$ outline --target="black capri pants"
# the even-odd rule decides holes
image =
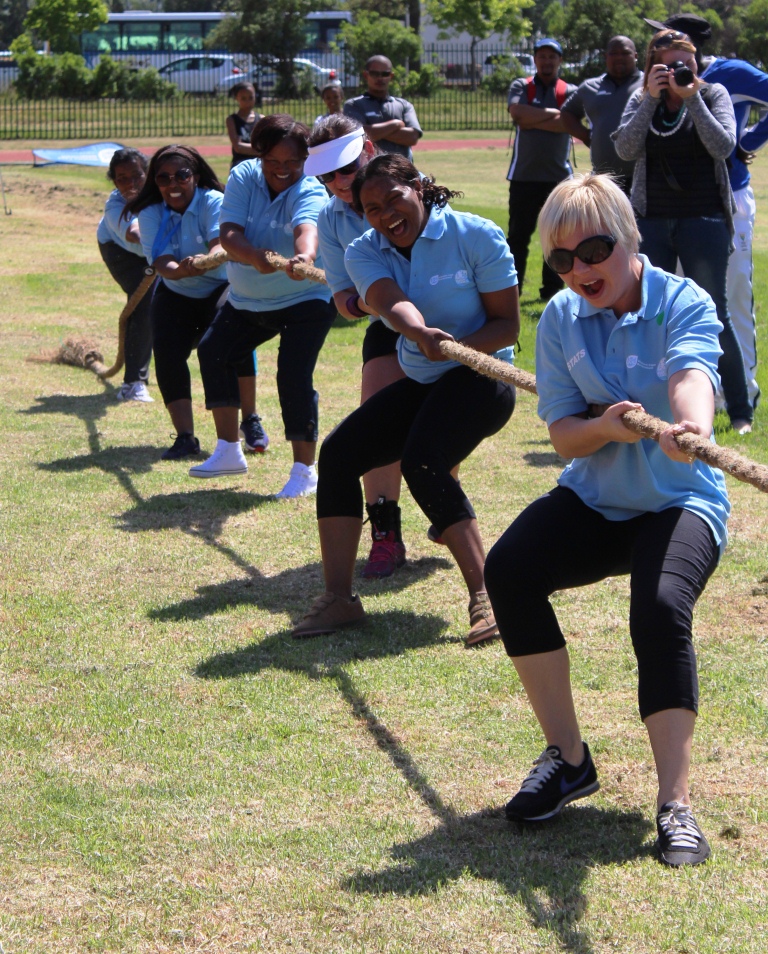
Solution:
[[[318,463],[317,518],[344,516],[363,518],[363,500],[360,478],[370,470],[400,461],[403,476],[415,501],[440,533],[457,522],[476,517],[472,505],[449,471],[463,460],[486,438],[497,432],[508,422],[514,409],[516,395],[514,386],[489,379],[464,366],[450,369],[432,384],[421,384],[409,378],[398,380],[376,393],[338,425],[323,442]]]
[[[220,303],[228,289],[228,284],[224,281],[206,298],[192,298],[170,290],[162,281],[156,287],[151,307],[156,377],[165,405],[181,399],[191,400],[191,379],[187,363],[192,351],[198,344],[216,315]],[[252,352],[238,364],[236,376],[251,377],[255,375],[255,366]]]
[[[565,640],[548,597],[555,591],[594,583],[610,576],[631,574],[629,630],[638,664],[638,696],[641,719],[672,707],[698,711],[698,682],[692,636],[692,609],[719,561],[719,550],[710,527],[700,516],[680,508],[644,513],[630,520],[610,521],[583,503],[575,492],[559,486],[527,507],[488,553],[485,570],[486,585],[506,651],[512,657],[549,652],[565,647]]]
[[[133,383],[139,381],[147,383],[149,375],[149,366],[152,354],[152,337],[150,315],[150,308],[152,297],[151,288],[136,306],[128,319],[124,344],[125,362],[124,383]],[[125,249],[115,242],[99,243],[100,254],[112,277],[129,298],[144,279],[147,263],[144,258]]]
[[[285,440],[314,442],[318,440],[319,399],[313,385],[313,374],[319,353],[336,315],[335,306],[321,299],[313,299],[272,311],[257,312],[235,308],[227,301],[200,343],[198,351],[208,410],[223,407],[241,407],[236,374],[239,362],[261,344],[280,334],[280,343],[277,361],[277,387],[285,431]]]

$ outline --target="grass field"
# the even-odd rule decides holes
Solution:
[[[15,167],[2,170],[10,216],[0,216],[4,303],[0,316],[0,528],[3,544],[0,615],[0,950],[5,954],[83,952],[301,952],[305,954],[549,954],[764,953],[768,940],[768,495],[729,479],[733,508],[730,547],[698,606],[696,634],[703,695],[691,776],[697,813],[714,849],[711,864],[687,871],[664,870],[652,856],[655,781],[649,746],[636,709],[636,669],[627,632],[628,585],[622,577],[554,599],[571,648],[575,698],[603,782],[600,792],[543,828],[523,829],[507,824],[502,810],[543,745],[514,669],[500,646],[465,651],[466,599],[458,571],[445,551],[427,542],[426,521],[405,492],[402,504],[409,563],[390,580],[359,586],[371,624],[338,637],[294,643],[288,629],[322,585],[312,500],[272,501],[291,467],[274,390],[275,345],[260,350],[259,405],[273,444],[244,477],[193,483],[184,466],[159,461],[171,428],[161,403],[123,406],[114,400],[114,388],[81,369],[26,361],[70,336],[95,337],[111,360],[122,296],[99,259],[94,233],[108,189],[103,170]],[[531,396],[521,393],[511,423],[461,467],[488,546],[528,502],[553,484],[561,468]],[[466,194],[458,204],[506,224],[505,151],[488,149],[425,154],[421,168]],[[338,322],[323,350],[316,376],[323,434],[357,404],[362,326]],[[761,353],[768,356],[768,160],[755,165],[759,231],[755,258]],[[768,398],[748,439],[719,428],[719,440],[768,464]],[[191,361],[198,435],[209,452],[215,441],[195,361]],[[521,365],[532,370],[538,301],[524,298]]]

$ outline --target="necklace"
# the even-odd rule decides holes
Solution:
[[[667,137],[675,133],[680,126],[688,108],[684,102],[672,119],[668,120],[665,117],[665,108],[663,104],[660,105],[654,118],[654,120],[658,119],[662,126],[669,127],[665,130],[657,129],[653,121],[649,129],[656,135],[662,137]]]

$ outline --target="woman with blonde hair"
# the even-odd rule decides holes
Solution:
[[[554,488],[526,508],[490,551],[485,568],[486,585],[500,633],[542,729],[547,746],[505,811],[511,820],[530,822],[553,818],[568,803],[596,792],[600,786],[590,751],[581,736],[570,685],[570,663],[564,637],[549,598],[555,591],[592,584],[611,576],[630,574],[629,629],[637,661],[639,709],[649,735],[658,777],[657,822],[659,858],[668,865],[697,864],[709,857],[709,846],[692,813],[688,780],[693,733],[698,706],[698,684],[692,636],[692,611],[725,546],[729,505],[722,473],[680,451],[674,437],[687,432],[711,438],[721,329],[712,300],[690,281],[663,271],[638,252],[640,238],[628,198],[609,176],[590,174],[562,182],[549,197],[540,214],[539,226],[544,258],[567,284],[547,305],[536,333],[536,363],[539,409],[558,455],[571,459]],[[623,424],[622,414],[639,407],[668,422],[659,442],[643,440]]]

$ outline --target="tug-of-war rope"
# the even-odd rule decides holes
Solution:
[[[714,444],[707,438],[689,433],[675,435],[675,440],[683,452],[725,472],[738,479],[768,494],[768,466],[757,463],[728,448]],[[440,348],[446,356],[470,367],[488,377],[510,383],[523,390],[537,395],[536,379],[534,375],[456,342],[440,342]],[[70,351],[85,352],[85,358],[80,360],[57,359],[59,363],[68,363],[89,368],[103,378],[112,377],[122,366],[125,325],[130,314],[154,281],[154,271],[152,277],[148,274],[131,297],[120,317],[120,341],[115,365],[108,369],[104,368],[100,353],[85,349],[83,344],[67,341],[60,352],[69,346]],[[658,441],[669,423],[638,410],[629,410],[621,416],[626,427],[638,435]],[[222,248],[211,254],[194,256],[193,264],[202,271],[211,270],[230,260]],[[293,272],[318,283],[326,283],[325,273],[320,269],[299,262],[293,265]],[[289,261],[271,250],[265,250],[265,256],[269,264],[276,269],[285,270]]]

